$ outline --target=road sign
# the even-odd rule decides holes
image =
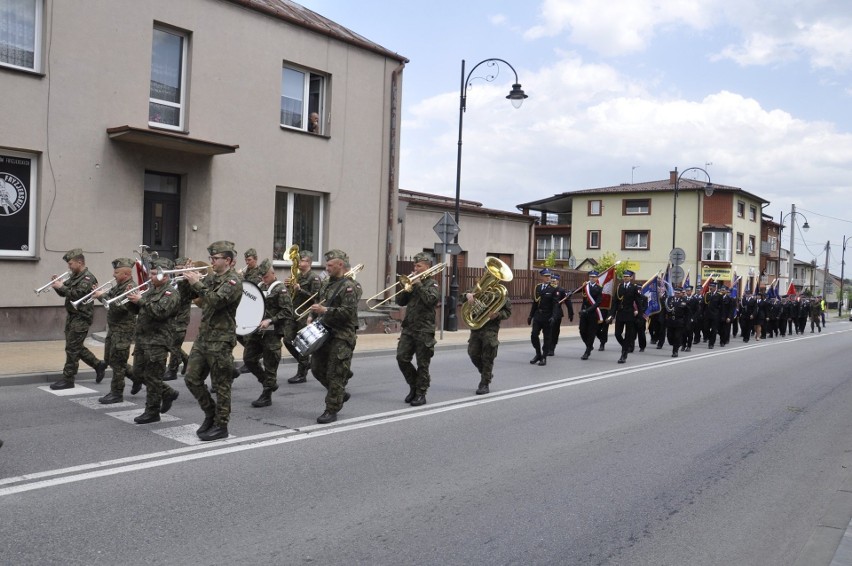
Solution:
[[[682,267],[678,265],[673,265],[670,270],[670,274],[673,285],[680,285],[685,277],[685,273]]]
[[[444,244],[449,244],[461,230],[455,220],[449,212],[445,212],[442,218],[437,222],[433,228],[435,232]]]
[[[463,250],[459,244],[455,243],[449,243],[445,244],[441,242],[434,243],[434,253],[437,255],[442,255],[446,253],[452,255],[457,255],[461,254]]]
[[[684,263],[686,256],[685,251],[681,248],[676,247],[671,250],[669,257],[669,260],[673,265],[678,266]]]

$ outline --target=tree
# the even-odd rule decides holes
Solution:
[[[602,273],[618,261],[615,253],[611,252],[604,252],[598,260],[597,270]],[[623,272],[626,267],[625,263],[623,262],[616,267],[616,280],[620,280]]]

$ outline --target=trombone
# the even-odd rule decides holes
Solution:
[[[150,289],[150,282],[146,281],[136,287],[132,288],[117,296],[103,302],[105,308],[109,308],[112,303],[119,301],[117,305],[122,305],[129,301],[128,296],[136,293],[143,294]],[[141,288],[145,287],[145,289]]]
[[[319,293],[319,291],[312,295],[300,305],[294,309],[295,320],[300,320],[306,317],[310,314],[310,305],[308,305]],[[364,268],[364,264],[358,264],[344,274],[342,278],[352,277],[353,278]],[[323,304],[325,300],[315,304]],[[299,309],[308,306],[300,312]]]
[[[404,292],[411,292],[413,284],[424,278],[429,277],[443,271],[447,267],[446,263],[439,263],[431,267],[420,273],[415,272],[407,276],[400,275],[398,281],[392,285],[384,289],[375,295],[367,299],[366,302],[369,310],[375,310],[380,306],[390,301],[398,295]],[[370,302],[378,299],[388,292],[396,288],[398,284],[402,287],[400,290],[374,305],[370,306]]]
[[[76,309],[82,304],[89,304],[93,302],[95,298],[94,296],[96,292],[109,288],[116,284],[116,279],[114,278],[109,281],[105,283],[94,289],[79,299],[71,302],[72,306]]]
[[[71,273],[70,271],[67,271],[53,279],[48,283],[41,287],[34,289],[35,294],[40,294],[50,288],[54,282],[58,280],[64,282],[70,277]]]

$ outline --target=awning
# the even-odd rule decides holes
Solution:
[[[132,127],[128,125],[107,128],[107,133],[110,138],[116,141],[199,155],[211,156],[232,153],[238,149],[240,145],[232,145],[209,141],[191,137],[185,135],[152,129]]]

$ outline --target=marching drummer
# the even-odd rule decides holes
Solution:
[[[282,337],[293,316],[292,301],[287,287],[277,278],[271,262],[265,258],[258,267],[261,278],[260,288],[263,292],[265,311],[257,332],[246,337],[243,359],[250,372],[257,378],[263,388],[260,397],[250,404],[254,407],[265,407],[271,405],[271,394],[278,389],[277,374],[282,352]],[[258,362],[262,357],[263,366]]]
[[[201,298],[202,317],[198,336],[189,355],[185,380],[187,387],[197,400],[205,415],[204,422],[196,432],[200,440],[207,441],[227,438],[231,404],[231,387],[234,376],[233,350],[236,343],[236,311],[243,294],[241,280],[234,268],[235,251],[233,241],[216,241],[208,247],[209,257],[213,272],[202,279],[200,273],[192,271],[185,273],[191,296]],[[205,376],[209,374],[218,398],[215,402],[204,384]]]

